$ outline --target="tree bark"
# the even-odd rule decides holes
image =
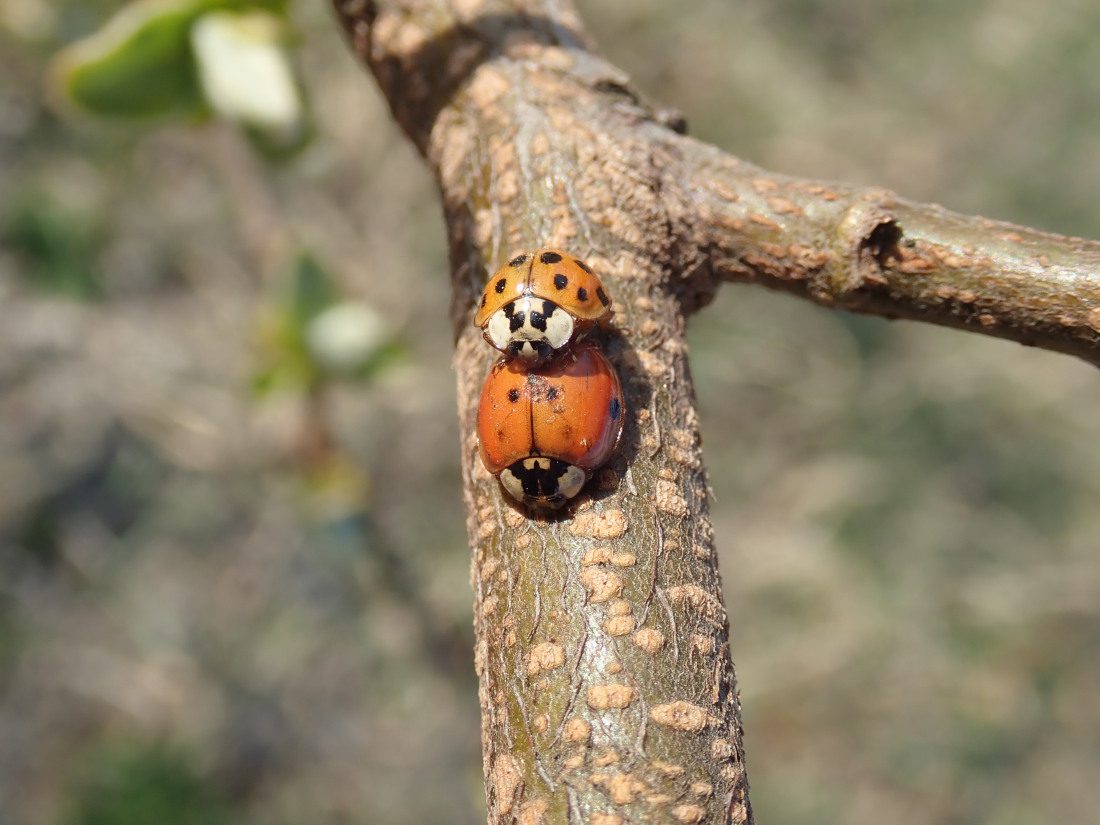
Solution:
[[[739,708],[708,510],[708,490],[683,335],[686,316],[709,301],[721,280],[752,280],[846,309],[963,327],[1073,354],[1100,364],[1100,245],[906,203],[884,190],[863,190],[772,175],[682,134],[682,119],[649,106],[628,86],[627,77],[596,54],[568,0],[333,0],[354,49],[375,74],[396,118],[438,176],[449,238],[463,465],[476,601],[475,626],[489,823],[751,823]],[[562,246],[582,257],[604,278],[615,301],[615,327],[603,344],[623,379],[629,413],[619,455],[572,508],[553,518],[538,517],[510,503],[477,458],[475,425],[479,389],[495,356],[470,321],[488,273],[517,253],[543,245]]]
[[[1074,355],[1100,366],[1100,243],[1052,234],[985,218],[960,216],[938,206],[912,203],[882,189],[862,189],[766,173],[697,142],[687,154],[685,176],[696,213],[698,243],[712,278],[757,282],[803,296],[821,304],[891,318],[905,318],[970,330]]]

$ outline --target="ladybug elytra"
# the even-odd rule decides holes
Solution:
[[[622,433],[624,414],[623,394],[616,371],[595,346],[583,343],[544,365],[529,368],[521,361],[501,359],[493,367],[484,384],[478,411],[479,452],[487,469],[496,476],[512,497],[534,507],[557,508],[579,493],[590,473],[610,457]]]

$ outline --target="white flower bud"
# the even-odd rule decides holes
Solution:
[[[310,321],[306,330],[306,344],[311,355],[320,367],[336,373],[347,373],[363,367],[386,341],[389,334],[385,321],[376,311],[363,303],[345,302],[327,308]]]
[[[192,27],[191,40],[205,97],[214,110],[222,116],[270,131],[286,133],[296,129],[302,117],[302,104],[287,54],[280,44],[282,33],[280,20],[269,13],[256,11],[245,14],[214,12],[203,15]]]

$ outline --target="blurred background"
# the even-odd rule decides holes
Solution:
[[[431,180],[344,45],[326,3],[195,0],[134,13],[78,50],[58,51],[103,29],[121,0],[2,0],[0,21],[0,823],[77,825],[484,822],[465,530],[459,482],[443,227]],[[758,820],[769,825],[1093,822],[1100,801],[1100,375],[1078,361],[972,335],[829,312],[755,287],[726,287],[690,332]],[[955,209],[1100,238],[1100,6],[1090,0],[941,2],[846,0],[585,1],[580,7],[599,43],[651,99],[683,109],[692,131],[774,171],[880,185]],[[246,21],[222,13],[247,4]]]

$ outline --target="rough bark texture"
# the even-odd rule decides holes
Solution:
[[[630,89],[623,74],[595,54],[570,3],[473,0],[334,0],[353,47],[373,71],[397,119],[438,175],[450,242],[459,408],[476,600],[477,652],[489,822],[540,823],[751,822],[737,694],[711,531],[697,417],[683,339],[685,316],[708,301],[722,279],[754,280],[844,308],[965,327],[1067,352],[1100,364],[1100,244],[1058,237],[903,202],[884,190],[864,191],[769,174],[683,135],[676,114],[652,110]],[[560,245],[583,257],[604,277],[616,302],[616,325],[603,344],[623,379],[629,412],[618,458],[596,478],[575,506],[554,518],[538,518],[512,505],[478,461],[474,426],[479,389],[494,356],[469,321],[487,274],[514,254],[541,245]]]
[[[975,331],[1075,355],[1100,366],[1100,243],[1056,235],[985,218],[960,216],[937,206],[907,202],[887,190],[855,188],[765,173],[697,142],[685,155],[685,178],[701,225],[695,239],[706,256],[709,275],[730,280],[755,281],[812,299],[821,304],[893,318],[907,318]]]

